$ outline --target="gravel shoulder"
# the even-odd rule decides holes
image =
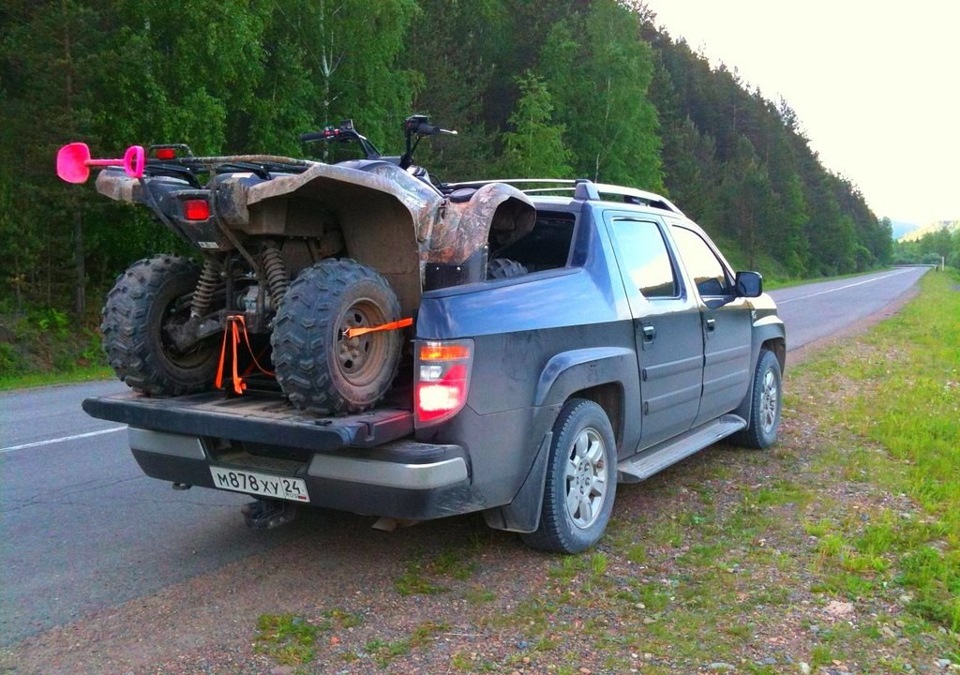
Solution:
[[[765,453],[717,445],[639,485],[620,485],[610,531],[598,548],[579,557],[556,557],[530,551],[513,535],[488,530],[480,517],[459,517],[386,532],[372,529],[373,519],[329,512],[304,512],[292,526],[299,532],[292,542],[117,607],[106,607],[75,622],[30,638],[0,654],[0,673],[366,673],[375,670],[397,673],[495,672],[516,673],[766,673],[943,672],[960,669],[960,639],[941,628],[920,622],[905,609],[911,599],[893,587],[852,599],[830,587],[836,572],[825,559],[814,525],[890,512],[920,518],[915,504],[839,471],[850,441],[840,430],[816,424],[814,409],[839,403],[851,393],[838,386],[825,393],[814,375],[790,370],[896,312],[908,296],[842,334],[789,353],[788,394],[781,443]],[[257,625],[261,615],[284,615],[310,628],[312,637],[305,651],[286,650],[283,638],[267,639]]]

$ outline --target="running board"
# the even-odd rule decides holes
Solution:
[[[642,481],[677,462],[746,427],[746,421],[737,415],[728,414],[702,426],[693,429],[679,436],[647,449],[630,458],[618,463],[618,481],[624,483],[634,483]]]

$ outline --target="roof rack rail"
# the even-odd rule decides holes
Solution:
[[[626,203],[639,204],[662,209],[683,216],[683,212],[668,199],[658,194],[629,187],[594,182],[588,179],[563,179],[505,178],[452,183],[444,184],[445,188],[451,190],[462,188],[478,188],[491,183],[504,183],[517,186],[521,191],[528,194],[557,193],[573,192],[574,199],[585,201],[602,201],[607,196],[616,196]],[[526,185],[536,185],[548,187],[521,187]]]

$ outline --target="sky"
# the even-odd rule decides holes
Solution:
[[[742,81],[776,103],[781,95],[797,114],[801,127],[825,167],[857,185],[876,216],[923,225],[939,220],[960,220],[960,3],[955,0],[791,0],[645,0],[648,7],[657,14],[656,22],[676,40],[684,37],[692,49],[738,73]]]

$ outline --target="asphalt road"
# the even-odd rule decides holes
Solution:
[[[127,449],[125,427],[87,417],[79,407],[84,398],[124,391],[118,381],[27,390],[0,395],[0,647],[8,646],[38,632],[71,622],[88,613],[140,597],[307,534],[317,523],[299,521],[278,530],[252,532],[246,529],[238,508],[250,498],[235,494],[201,489],[175,493],[168,484],[144,477]],[[791,350],[832,334],[875,313],[907,291],[928,269],[906,268],[838,281],[817,283],[773,292],[787,326]]]

